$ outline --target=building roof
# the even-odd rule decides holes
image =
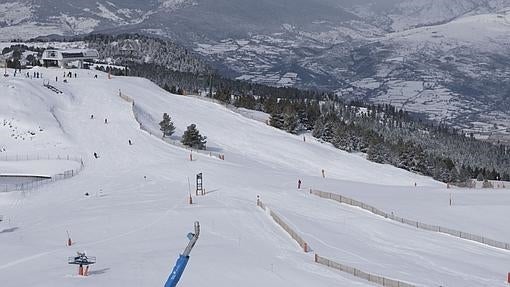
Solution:
[[[94,49],[68,49],[64,50],[45,50],[42,56],[42,60],[56,60],[60,61],[64,60],[68,61],[77,60],[86,60],[95,59],[99,57],[98,51]]]

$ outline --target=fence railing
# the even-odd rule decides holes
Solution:
[[[334,261],[320,256],[315,253],[315,262],[343,272],[368,281],[382,286],[395,287],[415,287],[415,285],[400,281],[369,273],[365,272],[361,270],[344,264],[338,263]]]
[[[310,249],[308,243],[301,237],[287,224],[273,211],[266,206],[259,198],[257,201],[257,205],[264,210],[269,212],[269,214],[277,224],[285,230],[298,244],[303,250],[305,253],[309,251],[310,251]]]
[[[423,223],[418,221],[412,220],[397,216],[392,213],[387,213],[368,204],[337,194],[315,190],[311,190],[311,193],[317,196],[360,208],[382,217],[418,228],[424,230],[447,234],[452,236],[471,241],[473,241],[493,247],[508,250],[510,250],[510,243],[503,242],[477,235],[440,226]]]
[[[39,188],[44,185],[65,179],[67,179],[77,175],[83,170],[84,164],[82,158],[70,156],[68,155],[64,156],[58,155],[30,155],[6,155],[0,156],[0,161],[20,161],[43,160],[68,160],[77,162],[80,164],[78,168],[69,170],[56,174],[50,175],[49,178],[24,183],[12,184],[0,184],[0,192],[19,191],[26,191]]]
[[[41,154],[10,154],[4,153],[6,154],[0,154],[0,161],[19,161],[42,160],[66,160],[73,161],[81,163],[83,166],[83,162],[81,157],[66,155]]]
[[[134,99],[126,95],[121,93],[120,91],[119,93],[119,97],[120,97],[127,102],[132,103],[134,103]]]
[[[338,263],[332,260],[322,257],[315,253],[314,261],[319,264],[326,266],[351,275],[355,277],[369,281],[382,286],[395,287],[416,287],[414,285],[404,282],[369,273],[348,265]],[[311,250],[309,244],[300,236],[272,210],[268,207],[257,197],[257,206],[269,213],[272,219],[290,235],[298,244],[303,250],[306,253]]]

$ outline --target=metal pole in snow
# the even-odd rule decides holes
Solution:
[[[187,177],[188,185],[189,201],[190,206],[192,203],[191,187],[189,177]]]

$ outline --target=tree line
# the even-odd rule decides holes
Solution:
[[[296,134],[310,131],[313,136],[349,152],[362,152],[372,161],[391,165],[414,172],[432,177],[443,182],[461,183],[469,179],[510,180],[510,150],[508,146],[481,141],[443,124],[425,121],[391,105],[376,105],[361,101],[347,102],[338,96],[328,92],[274,87],[224,77],[206,65],[203,59],[183,48],[170,49],[174,44],[169,44],[167,40],[148,40],[149,36],[117,36],[91,35],[86,38],[75,39],[89,41],[109,55],[113,55],[116,64],[125,67],[123,69],[108,67],[102,69],[116,75],[128,75],[148,78],[170,92],[180,94],[204,94],[227,104],[265,112],[270,115],[269,125]],[[175,55],[163,56],[154,61],[147,61],[132,55],[142,53],[149,49],[151,54],[170,54],[178,50]],[[133,45],[132,41],[143,41],[151,43],[147,49],[140,45]],[[114,46],[118,41],[129,40],[125,46]],[[168,64],[175,60],[178,64]],[[196,63],[188,66],[184,63]]]

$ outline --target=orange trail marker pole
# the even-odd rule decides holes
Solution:
[[[72,245],[72,241],[70,237],[69,231],[67,229],[66,231],[68,238],[67,245],[70,246]]]

